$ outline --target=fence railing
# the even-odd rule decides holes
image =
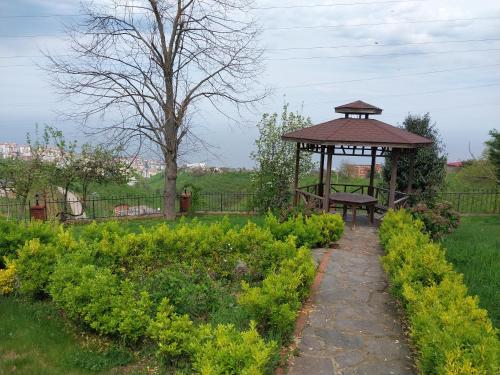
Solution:
[[[441,192],[439,195],[440,200],[447,201],[451,203],[454,208],[460,213],[471,214],[475,213],[480,214],[500,214],[500,190],[491,190],[489,191],[480,191],[458,192]]]
[[[60,219],[63,215],[65,220],[81,220],[133,216],[153,216],[163,214],[164,206],[164,197],[160,194],[142,195],[115,196],[102,198],[92,197],[85,201],[73,200],[49,200],[40,202],[46,206],[48,219]],[[253,193],[239,192],[201,192],[192,197],[191,206],[191,211],[198,212],[236,212],[247,213],[255,211],[255,197]],[[29,209],[31,202],[24,204],[11,199],[0,201],[0,217],[17,220],[29,220]],[[176,202],[176,211],[180,211],[178,195]]]
[[[47,215],[49,219],[60,219],[63,214],[67,220],[95,219],[130,216],[153,216],[163,214],[164,198],[161,194],[133,196],[92,197],[85,202],[77,201],[50,200],[43,202],[47,207]],[[256,211],[255,194],[246,192],[201,192],[196,195],[192,201],[192,211],[199,212],[234,212],[247,213]],[[439,193],[439,199],[450,202],[455,209],[461,213],[470,214],[500,214],[500,190],[492,191],[444,192]],[[0,203],[0,217],[17,220],[29,220],[29,208],[33,202],[28,201],[25,205],[13,199],[1,198]],[[367,193],[367,187],[363,186],[334,184],[331,190],[352,192]],[[375,193],[380,204],[386,204],[387,192],[382,188],[375,188]],[[317,194],[318,186],[312,185],[305,190],[311,195]],[[176,210],[179,211],[179,199],[176,199]]]

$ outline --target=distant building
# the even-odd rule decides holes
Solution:
[[[447,163],[447,171],[450,172],[456,172],[460,170],[463,166],[465,164],[461,161],[454,161],[456,162],[451,162]]]
[[[356,165],[351,164],[347,165],[347,173],[348,177],[356,178],[360,178],[369,177],[371,168],[371,165]],[[379,175],[382,171],[382,164],[376,164],[375,167],[375,173]]]

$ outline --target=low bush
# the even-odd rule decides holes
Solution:
[[[238,300],[239,304],[248,311],[251,318],[257,321],[262,331],[270,331],[271,336],[285,339],[289,336],[293,329],[295,320],[302,301],[307,295],[313,280],[315,272],[314,263],[310,251],[306,248],[301,248],[295,257],[284,261],[280,270],[269,274],[263,281],[261,286],[252,287],[246,282],[241,283],[243,292],[239,295]]]
[[[275,216],[271,213],[268,213],[265,219],[265,225],[268,227],[275,238],[282,240],[291,235],[296,237],[298,246],[320,247],[329,245],[335,241],[339,240],[344,230],[344,223],[340,215],[324,213],[316,215],[305,216],[300,213],[296,216],[292,216],[282,222]]]
[[[5,267],[5,258],[15,257],[17,250],[22,247],[27,240],[39,239],[42,244],[53,242],[61,228],[61,226],[57,224],[44,222],[36,220],[26,223],[22,222],[18,222],[0,219],[0,269]]]
[[[127,279],[121,280],[107,268],[98,268],[92,265],[81,266],[75,263],[59,263],[51,276],[50,294],[57,306],[63,309],[69,317],[83,321],[99,333],[118,335],[126,341],[136,341],[144,335],[150,319],[151,311],[151,301],[148,293],[136,291],[133,284]]]
[[[460,214],[452,208],[451,202],[439,202],[430,207],[424,203],[420,203],[413,207],[412,210],[413,217],[422,221],[424,225],[425,232],[430,234],[433,239],[439,239],[445,235],[450,233],[457,228],[460,222]]]
[[[392,291],[401,301],[407,313],[410,329],[410,335],[418,351],[418,367],[422,374],[495,374],[500,372],[500,343],[485,310],[478,307],[477,297],[469,296],[460,274],[456,273],[446,260],[444,251],[439,245],[432,242],[427,234],[422,233],[425,225],[419,220],[414,220],[409,212],[401,210],[397,212],[389,211],[382,223],[380,230],[380,238],[387,254],[381,259],[390,279]]]
[[[194,326],[188,315],[177,315],[167,299],[163,299],[155,319],[151,322],[148,332],[151,338],[158,343],[157,355],[168,363],[183,367],[191,367],[190,373],[197,373],[205,375],[232,374],[263,374],[270,366],[271,359],[275,355],[277,347],[276,343],[272,341],[267,343],[261,338],[256,329],[254,323],[250,323],[250,328],[246,331],[239,332],[232,324],[220,324],[214,328],[209,325]]]
[[[6,295],[11,293],[15,290],[15,286],[16,272],[15,263],[7,261],[6,268],[0,270],[0,295]]]
[[[272,341],[266,343],[261,337],[257,331],[254,324],[252,322],[248,330],[240,332],[231,325],[218,325],[215,329],[207,330],[210,334],[208,339],[202,340],[202,344],[195,354],[193,362],[193,367],[195,371],[203,375],[235,374],[248,375],[264,374],[271,369],[272,359],[277,355],[277,347],[276,342]]]
[[[140,345],[147,336],[158,343],[158,355],[174,368],[204,374],[261,374],[267,372],[275,359],[277,345],[288,341],[301,303],[307,297],[316,270],[309,246],[323,246],[339,239],[343,229],[343,223],[339,215],[298,216],[281,223],[271,214],[266,219],[266,225],[260,227],[250,222],[242,227],[233,227],[228,220],[207,224],[180,221],[176,226],[159,225],[138,233],[128,233],[116,223],[91,224],[79,231],[77,238],[72,230],[49,224],[28,224],[23,231],[32,235],[18,237],[11,233],[16,230],[13,226],[4,226],[10,240],[3,242],[8,249],[7,268],[0,269],[0,293],[5,294],[15,291],[26,295],[50,297],[55,305],[68,317],[100,334],[112,336],[126,344]]]

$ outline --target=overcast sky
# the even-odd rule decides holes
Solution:
[[[249,157],[257,133],[255,125],[263,112],[279,112],[284,102],[290,103],[290,109],[300,111],[317,123],[336,118],[334,106],[360,99],[385,109],[378,119],[396,125],[400,124],[408,113],[419,114],[430,112],[443,137],[450,161],[469,158],[469,142],[473,153],[480,154],[490,129],[500,127],[500,0],[442,0],[420,1],[346,0],[303,0],[277,1],[257,0],[254,11],[262,28],[262,46],[266,48],[265,63],[266,70],[260,82],[273,89],[273,94],[259,105],[258,111],[245,115],[246,120],[237,126],[207,107],[192,120],[200,134],[216,147],[213,152],[187,155],[187,161],[204,161],[210,164],[237,167],[254,165]],[[62,121],[55,113],[65,106],[54,93],[44,72],[37,69],[35,63],[43,63],[39,49],[48,49],[55,53],[64,53],[65,45],[61,38],[62,22],[70,22],[72,17],[30,17],[63,14],[75,14],[79,8],[79,1],[26,0],[0,1],[0,141],[24,142],[26,132],[33,130],[35,123],[55,125],[74,138],[82,136],[73,124]]]

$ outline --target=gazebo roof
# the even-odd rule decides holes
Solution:
[[[335,112],[339,113],[352,114],[356,113],[363,114],[382,114],[382,109],[367,103],[357,99],[357,101],[339,106],[335,107]]]
[[[434,143],[430,139],[414,134],[405,130],[380,121],[368,118],[347,118],[336,119],[288,133],[283,135],[282,139],[286,141],[292,141],[320,145],[351,145],[374,146],[380,146],[402,148],[416,148],[425,146]],[[361,106],[367,103],[359,101],[341,107],[353,108],[352,105],[357,103]],[[373,108],[382,111],[381,109],[368,105]]]

